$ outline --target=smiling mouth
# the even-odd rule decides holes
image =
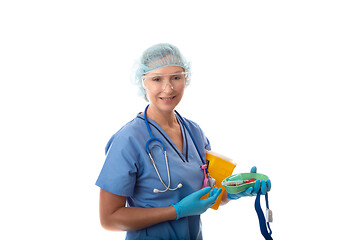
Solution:
[[[161,97],[159,98],[166,101],[169,101],[175,98],[175,96],[171,97],[167,97],[169,98]]]

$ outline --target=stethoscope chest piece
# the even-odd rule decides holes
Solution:
[[[208,175],[206,171],[207,167],[207,165],[205,164],[201,166],[201,170],[202,168],[204,173],[204,178],[203,185],[204,187],[208,187],[208,186],[212,188],[216,185],[216,180]]]

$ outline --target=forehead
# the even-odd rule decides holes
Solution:
[[[162,67],[149,72],[146,74],[144,75],[159,75],[175,73],[183,72],[185,70],[182,67],[178,66],[164,66],[166,67]]]

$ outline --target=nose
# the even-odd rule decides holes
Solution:
[[[166,82],[164,88],[163,87],[163,92],[172,92],[174,89],[170,82]]]

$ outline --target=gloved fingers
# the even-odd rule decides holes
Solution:
[[[210,187],[207,187],[203,188],[193,193],[192,192],[193,196],[194,196],[199,199],[200,198],[207,194],[208,194],[211,189]]]
[[[210,205],[211,207],[214,203],[215,205],[215,203],[217,199],[221,193],[222,192],[222,188],[218,188],[215,192],[210,198],[212,201],[211,205]]]
[[[257,179],[254,185],[254,187],[250,187],[246,190],[245,191],[233,194],[227,193],[227,198],[231,200],[236,200],[240,198],[241,197],[252,196],[256,196],[259,191],[261,191],[261,194],[264,195],[271,189],[271,182],[269,178],[267,181]]]
[[[212,197],[214,195],[214,191],[213,190],[215,190],[216,186],[215,188],[209,192],[209,197]]]
[[[262,194],[266,194],[267,191],[268,193],[271,189],[271,182],[269,178],[266,182],[266,193],[265,191],[265,187],[263,192],[263,189],[260,190],[262,190]],[[258,167],[254,166],[252,167],[250,172],[252,173],[256,173],[257,172],[257,168]],[[256,187],[258,186],[254,186],[254,193],[257,193],[257,189]],[[259,186],[262,188],[263,188],[263,186]]]
[[[255,167],[254,165],[251,169],[250,173],[256,173],[257,171],[256,165]]]
[[[237,194],[235,194],[227,193],[227,198],[231,200],[236,200],[240,198],[241,196]]]
[[[254,191],[253,187],[249,187],[249,188],[245,190],[245,191],[240,193],[241,195],[245,197],[246,196],[253,196],[254,195]]]
[[[249,188],[242,192],[236,193],[237,194],[232,194],[228,193],[227,196],[228,198],[232,200],[236,200],[242,197],[253,196],[257,194],[254,194],[254,189],[253,187],[249,187]]]
[[[214,189],[210,191],[209,198],[215,198],[216,199],[219,195],[221,193],[222,189],[220,188],[215,187]]]
[[[222,188],[217,188],[217,189],[214,196],[216,196],[216,198],[221,194],[222,190]]]
[[[215,196],[213,195],[216,194],[219,190],[221,193],[222,189],[220,188],[215,187],[215,188],[212,189],[209,193],[209,197]]]
[[[265,181],[263,179],[261,182],[261,194],[264,195],[266,194],[267,190],[267,185]]]
[[[257,194],[259,191],[261,187],[261,183],[259,179],[257,179],[255,183],[254,188],[252,192],[253,195],[257,195]]]
[[[268,193],[271,189],[271,182],[269,178],[266,182],[267,186],[267,191]]]
[[[179,219],[183,217],[195,215],[199,215],[206,211],[206,210],[216,202],[217,198],[221,192],[222,191],[221,187],[220,189],[216,188],[212,190],[212,194],[211,192],[209,197],[205,199],[201,199],[201,197],[207,194],[211,191],[211,187],[207,187],[199,190],[189,195],[184,198],[179,202],[173,205],[172,205],[175,209],[177,214],[177,218],[175,219]]]
[[[222,189],[220,188],[215,187],[212,191],[211,189],[211,191],[208,198],[206,199],[201,200],[205,202],[205,204],[209,203],[210,205],[210,206],[214,204],[216,201],[218,197],[222,191]]]

